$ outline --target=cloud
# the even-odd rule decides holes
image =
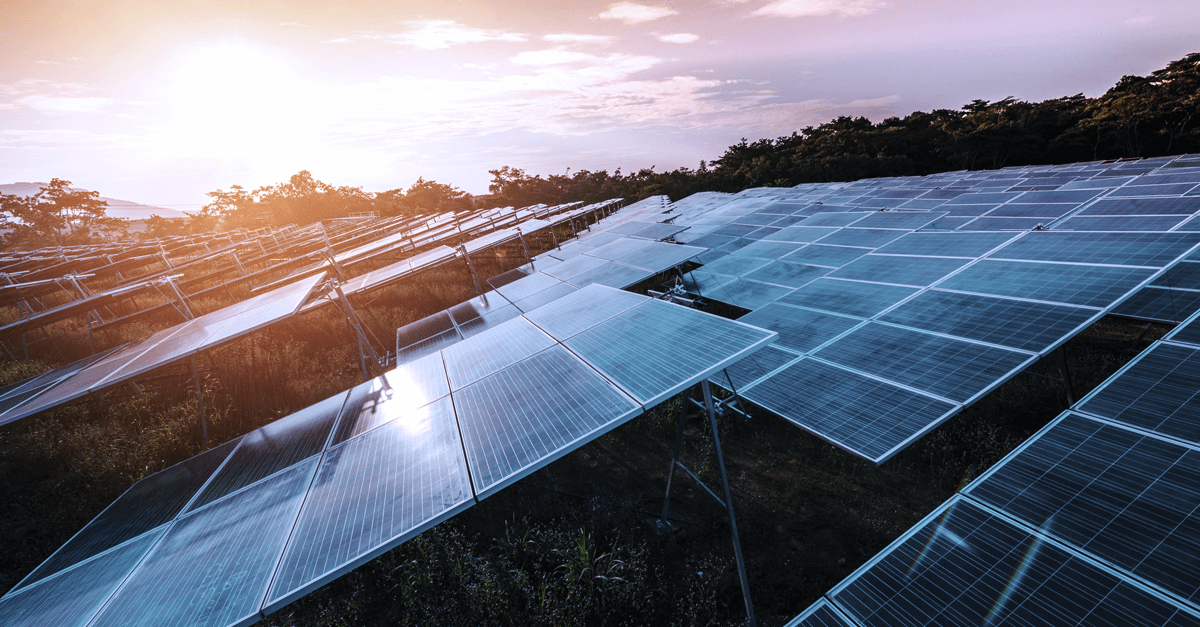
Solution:
[[[420,20],[409,22],[410,30],[402,33],[389,35],[385,38],[392,43],[428,50],[444,49],[454,45],[495,41],[520,43],[527,41],[526,35],[494,29],[484,29],[469,27],[452,20]]]
[[[800,17],[816,17],[834,15],[849,17],[865,15],[886,7],[887,3],[880,0],[775,0],[749,14],[753,16]]]
[[[660,19],[672,15],[676,15],[678,12],[666,7],[637,4],[633,2],[620,2],[609,6],[608,10],[599,14],[598,18],[605,19],[621,20],[628,24],[635,24]]]
[[[667,43],[684,44],[693,43],[699,40],[699,36],[691,33],[675,33],[656,36],[659,40]]]
[[[92,86],[81,83],[58,83],[42,79],[24,79],[16,83],[0,84],[0,96],[7,96],[13,98],[7,102],[0,101],[0,108],[9,110],[23,108],[49,114],[99,111],[114,102],[110,99],[91,95],[95,90]]]
[[[611,42],[615,38],[611,36],[594,35],[590,34],[561,33],[543,35],[542,39],[547,42],[568,44],[573,43],[586,43],[603,44]]]
[[[594,63],[599,61],[600,57],[591,54],[567,50],[560,48],[523,52],[509,58],[511,62],[518,65],[533,66],[547,66],[589,62]]]

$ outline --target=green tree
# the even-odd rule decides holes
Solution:
[[[70,245],[90,243],[102,238],[127,233],[126,220],[108,217],[105,212],[107,201],[100,200],[98,191],[72,190],[70,181],[53,178],[50,183],[40,188],[39,192],[31,196],[0,195],[1,224],[11,229],[5,237],[7,247],[22,246]]]

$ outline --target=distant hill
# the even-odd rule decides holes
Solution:
[[[109,217],[120,218],[131,220],[147,220],[152,214],[167,218],[187,217],[185,213],[177,210],[140,204],[131,201],[100,196],[100,200],[105,201],[108,205],[106,213]],[[21,196],[32,196],[48,183],[36,182],[18,182],[10,184],[0,184],[0,193]],[[78,190],[82,188],[71,188]]]

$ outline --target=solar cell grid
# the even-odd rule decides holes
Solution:
[[[66,627],[84,627],[113,591],[137,564],[161,535],[163,528],[158,528],[144,534],[38,584],[7,595],[0,600],[0,622],[10,627],[40,627],[47,625]]]
[[[903,236],[907,231],[903,230],[877,229],[862,229],[851,226],[842,229],[821,239],[820,243],[826,245],[858,246],[863,247],[877,248]]]
[[[1154,273],[1154,269],[1124,267],[988,260],[984,259],[938,284],[938,288],[1095,307],[1108,307],[1118,298],[1135,288]]]
[[[1070,217],[1054,225],[1053,229],[1060,230],[1089,231],[1117,231],[1140,232],[1168,231],[1183,221],[1187,216],[1115,216],[1093,217],[1084,216]]]
[[[92,624],[97,626],[151,624],[169,627],[195,624],[198,615],[213,626],[235,624],[255,618],[316,465],[316,459],[311,459],[177,520],[145,559],[132,573]]]
[[[810,244],[784,256],[782,260],[799,263],[824,266],[832,268],[840,267],[871,252],[871,248]]]
[[[780,303],[794,305],[865,318],[870,318],[893,306],[917,292],[917,288],[821,278],[800,288],[780,299]]]
[[[829,277],[915,286],[926,286],[934,284],[949,274],[954,272],[966,264],[968,260],[956,258],[879,255],[871,254],[860,258],[830,273]]]
[[[1200,587],[1200,558],[1193,548],[1200,543],[1200,525],[1192,516],[1200,505],[1200,493],[1194,488],[1200,475],[1200,452],[1068,413],[980,481],[973,484],[966,494],[1044,530],[1058,539],[1193,602]]]
[[[1114,314],[1138,319],[1168,322],[1181,322],[1200,309],[1200,292],[1184,289],[1171,289],[1147,285],[1112,310]]]
[[[473,502],[463,450],[449,396],[420,409],[392,411],[385,406],[383,411],[395,414],[395,419],[328,452],[318,469],[284,555],[266,604],[268,612],[335,578],[363,562],[407,540],[423,530],[469,507]],[[404,399],[396,396],[396,402],[406,404]]]
[[[525,358],[554,344],[554,340],[523,317],[517,317],[491,328],[488,333],[481,333],[444,349],[442,353],[452,392],[462,387]]]
[[[1050,231],[1028,233],[988,256],[994,258],[1040,261],[1062,261],[1082,263],[1163,267],[1200,242],[1200,233],[1116,233],[1058,232]]]
[[[1099,567],[1048,540],[989,513],[967,499],[954,499],[888,548],[881,557],[837,587],[831,595],[835,603],[864,625],[929,624],[1066,624],[1195,625],[1196,618],[1108,570]]]
[[[745,309],[754,310],[778,299],[790,293],[793,288],[782,286],[742,277],[738,277],[708,289],[704,293],[705,297],[741,307]]]
[[[925,291],[883,316],[881,320],[901,325],[1034,352],[1042,352],[1100,315],[1098,311],[1065,306],[938,291]]]
[[[981,256],[1012,239],[1015,235],[1006,233],[990,233],[914,232],[906,235],[880,248],[875,252],[883,254],[958,257],[975,258]]]
[[[903,328],[871,322],[854,330],[814,353],[817,357],[963,404],[1030,364],[1035,358],[1029,355],[994,347],[989,347]]]
[[[455,393],[453,398],[471,472],[471,478],[478,498],[484,498],[568,451],[570,444],[604,432],[641,413],[642,407],[601,377],[562,346],[554,346],[493,374]]]
[[[779,336],[773,345],[800,353],[806,353],[812,350],[860,324],[861,320],[854,318],[777,303],[770,303],[743,316],[738,320],[747,324],[777,332]]]
[[[744,325],[730,326],[688,309],[656,300],[648,300],[642,304],[616,316],[565,341],[566,346],[645,406],[652,406],[707,376],[774,339],[774,334]]]
[[[957,411],[955,405],[806,357],[745,390],[739,390],[745,399],[779,415],[805,429],[875,463],[881,463],[903,448],[909,440],[931,428]]]

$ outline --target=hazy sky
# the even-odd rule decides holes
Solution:
[[[486,194],[490,170],[507,164],[537,175],[579,170],[695,167],[742,138],[778,137],[842,114],[880,118],[936,108],[957,108],[975,98],[1039,100],[1073,94],[1099,95],[1124,74],[1145,74],[1200,48],[1200,13],[1195,0],[685,0],[639,3],[580,0],[263,2],[197,0],[89,1],[6,0],[0,4],[0,183],[65,178],[107,196],[182,208],[202,205],[205,192],[238,184],[250,188],[282,181],[303,168],[325,182],[379,191],[409,186],[419,176]]]

